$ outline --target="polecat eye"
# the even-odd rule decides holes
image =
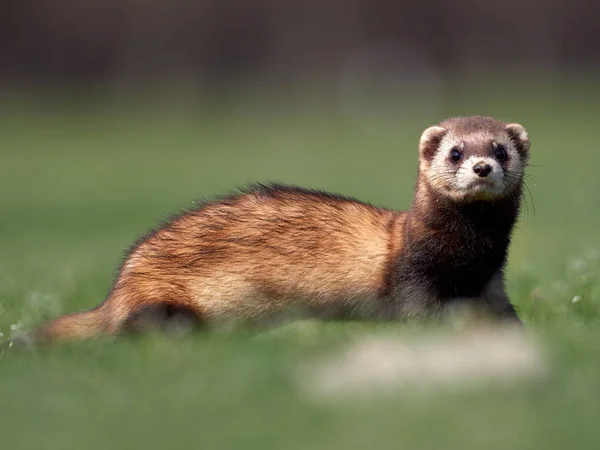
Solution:
[[[462,153],[457,147],[455,147],[451,149],[450,154],[450,160],[453,162],[457,162],[461,159],[463,154]]]
[[[497,145],[495,149],[494,150],[494,155],[495,157],[498,161],[503,162],[507,160],[508,156],[507,151],[505,147],[501,145]]]

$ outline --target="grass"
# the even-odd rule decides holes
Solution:
[[[515,233],[508,270],[508,290],[528,327],[550,350],[550,371],[543,380],[462,392],[435,393],[421,398],[397,392],[369,403],[316,404],[296,389],[289,376],[297,363],[366,335],[407,332],[399,325],[298,323],[264,334],[245,332],[200,334],[173,341],[153,335],[142,339],[96,340],[0,359],[0,441],[5,449],[202,448],[365,448],[552,449],[599,447],[600,373],[600,185],[595,108],[598,97],[595,88],[499,85],[450,88],[434,115],[425,108],[416,115],[372,122],[367,129],[325,105],[251,102],[216,112],[137,105],[38,104],[10,101],[0,119],[0,331],[8,337],[11,327],[26,328],[48,316],[90,307],[103,300],[124,250],[140,234],[170,212],[190,205],[194,199],[220,194],[251,181],[276,180],[339,192],[384,206],[402,208],[409,206],[416,167],[416,143],[423,128],[443,116],[482,113],[524,123],[533,139],[529,186],[533,198]]]

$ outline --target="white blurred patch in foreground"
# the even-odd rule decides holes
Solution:
[[[537,378],[544,373],[544,365],[541,350],[526,333],[519,329],[509,328],[488,328],[459,333],[440,333],[418,337],[374,337],[357,342],[339,354],[329,356],[324,360],[301,368],[296,374],[299,388],[312,397],[348,397],[387,393],[393,390],[403,390],[412,392],[427,391],[437,388],[474,388],[483,386],[487,383],[495,385],[514,382],[528,378]]]

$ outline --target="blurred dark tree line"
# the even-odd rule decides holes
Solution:
[[[8,82],[111,83],[129,80],[179,78],[192,81],[248,79],[261,80],[316,80],[338,74],[350,57],[363,49],[389,45],[411,50],[442,73],[461,74],[493,70],[538,69],[558,72],[597,66],[600,52],[600,2],[579,0],[562,1],[554,0],[433,0],[411,1],[359,0],[147,0],[0,0],[0,79]]]

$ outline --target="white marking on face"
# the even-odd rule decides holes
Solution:
[[[505,141],[502,143],[508,151],[509,159],[505,173],[505,183],[508,190],[514,189],[523,177],[525,167],[527,163],[527,157],[522,157],[517,150],[514,144],[507,133],[504,137]],[[524,135],[527,136],[526,132],[523,130]]]
[[[448,132],[440,142],[438,150],[430,162],[422,162],[421,172],[425,174],[431,186],[440,192],[454,199],[461,200],[497,197],[512,192],[518,185],[522,178],[526,163],[515,147],[508,133],[494,135],[484,130],[476,134],[461,137]],[[508,161],[504,163],[505,171],[494,155],[484,156],[473,155],[454,164],[448,160],[450,152],[454,147],[464,152],[467,141],[490,142],[493,148],[497,149],[501,144],[508,152]],[[486,177],[480,177],[473,171],[473,167],[479,162],[488,163],[493,170]]]
[[[458,190],[463,191],[477,193],[500,194],[504,191],[504,172],[498,161],[493,158],[489,157],[471,156],[462,163],[456,173],[456,181],[455,185]],[[475,171],[475,165],[488,166],[492,169],[486,177],[480,177]]]

